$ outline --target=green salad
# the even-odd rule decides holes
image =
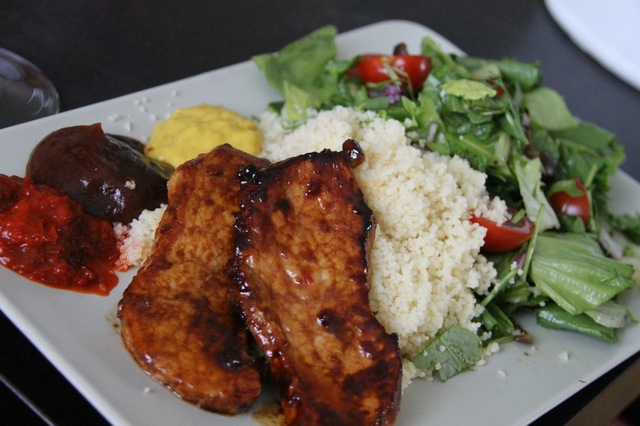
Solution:
[[[455,327],[446,330],[429,344],[449,349],[435,358],[429,346],[413,360],[419,368],[428,368],[435,363],[450,366],[439,371],[443,380],[473,365],[479,356],[479,344],[529,338],[513,319],[520,311],[532,311],[542,326],[576,331],[612,343],[616,341],[616,331],[637,320],[634,313],[618,302],[618,294],[636,285],[634,264],[613,257],[602,239],[612,231],[623,233],[632,244],[640,242],[640,217],[614,216],[609,208],[608,199],[612,176],[624,159],[624,152],[613,134],[593,124],[576,118],[556,91],[542,85],[540,64],[519,62],[511,59],[493,60],[447,53],[430,37],[423,38],[420,52],[411,52],[401,43],[391,52],[358,56],[348,60],[337,60],[336,29],[327,25],[273,53],[255,56],[253,60],[271,85],[282,94],[283,100],[270,105],[292,129],[320,110],[330,109],[338,105],[377,112],[380,116],[395,119],[403,123],[408,137],[416,147],[446,155],[463,157],[475,169],[487,174],[487,192],[506,201],[511,217],[506,224],[471,215],[470,219],[487,229],[483,252],[494,264],[499,275],[489,294],[478,295],[478,302],[485,308],[479,320],[482,326],[477,335]],[[489,332],[492,338],[481,341],[478,335]]]

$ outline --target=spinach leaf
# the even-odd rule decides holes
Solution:
[[[610,343],[617,342],[616,329],[604,326],[597,323],[586,314],[573,315],[556,305],[553,304],[540,309],[536,313],[536,318],[539,324],[547,328],[560,329],[578,332],[591,336]]]
[[[618,144],[615,135],[589,122],[580,121],[575,127],[549,133],[555,139],[559,155],[556,170],[557,179],[564,179],[579,178],[587,188],[591,189],[595,201],[602,205],[606,205],[606,194],[611,187],[611,178],[625,157],[623,148]]]
[[[443,82],[450,79],[465,78],[469,77],[470,73],[467,68],[456,61],[457,56],[444,52],[439,44],[433,39],[429,37],[424,37],[421,43],[421,51],[422,55],[428,56],[432,63],[432,76]]]
[[[475,333],[455,324],[432,340],[419,354],[414,357],[412,361],[417,368],[425,370],[435,369],[439,377],[443,382],[456,375],[462,372],[470,369],[480,360],[482,351],[482,344],[481,340]]]
[[[542,127],[549,130],[559,130],[573,127],[577,125],[577,121],[571,113],[561,96],[555,91],[546,87],[540,87],[524,94],[524,106],[527,110],[532,121]]]
[[[336,28],[332,26],[324,26],[301,38],[287,45],[277,52],[257,55],[252,58],[257,67],[263,72],[270,85],[281,93],[285,91],[285,82],[297,88],[308,92],[322,101],[328,99],[336,90],[336,77],[334,73],[327,69],[326,65],[335,58],[337,49],[335,44]]]
[[[498,70],[503,78],[521,85],[524,90],[529,90],[539,85],[542,79],[542,75],[540,69],[539,64],[529,64],[520,62],[512,59],[492,60],[468,56],[457,56],[455,59],[457,63],[472,71],[476,71],[480,69],[485,69],[489,66]]]
[[[637,244],[640,244],[640,214],[634,215],[626,214],[616,216],[612,216],[610,219],[611,225],[616,229],[623,233],[629,240]]]

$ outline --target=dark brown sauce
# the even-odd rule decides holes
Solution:
[[[142,143],[130,137],[104,134],[100,124],[73,126],[59,129],[46,136],[32,151],[26,170],[27,176],[37,184],[44,184],[60,189],[82,205],[86,213],[115,222],[128,223],[139,216],[142,210],[156,208],[167,201],[167,181],[174,169],[169,165],[149,158],[143,154]]]

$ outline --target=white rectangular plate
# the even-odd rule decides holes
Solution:
[[[116,326],[116,306],[133,273],[122,274],[117,288],[107,298],[52,289],[26,280],[4,268],[0,268],[0,308],[94,406],[114,425],[164,425],[187,424],[256,425],[250,414],[228,417],[205,412],[180,400],[141,371],[124,348]],[[526,424],[543,414],[633,354],[640,350],[640,326],[632,326],[620,333],[620,343],[608,344],[573,333],[541,329],[530,316],[522,323],[534,336],[534,348],[516,343],[507,344],[483,366],[443,383],[436,381],[415,381],[404,393],[398,425],[505,424]],[[280,99],[251,62],[245,62],[190,78],[0,131],[0,173],[23,175],[30,152],[37,142],[50,132],[62,127],[100,122],[106,132],[129,135],[145,141],[156,123],[177,108],[203,103],[223,105],[247,116],[259,114],[270,101]],[[390,52],[397,42],[407,42],[410,51],[418,51],[421,39],[428,35],[438,40],[445,49],[460,52],[456,47],[426,27],[406,21],[386,21],[340,35],[338,39],[339,56],[346,58],[365,52]],[[620,172],[615,179],[612,197],[616,211],[634,212],[640,210],[640,185]],[[640,313],[640,296],[635,288],[628,296],[631,308]],[[565,350],[569,357],[566,361],[560,356]]]

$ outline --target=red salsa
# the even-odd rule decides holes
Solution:
[[[114,270],[119,253],[115,234],[109,221],[85,214],[81,205],[59,190],[43,185],[34,185],[30,178],[0,175],[0,264],[31,280],[56,288],[106,296],[119,282]]]

